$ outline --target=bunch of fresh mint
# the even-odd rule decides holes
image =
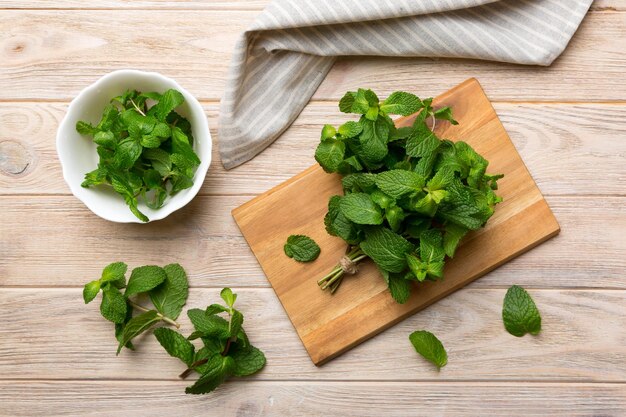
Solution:
[[[260,350],[251,345],[243,328],[243,314],[233,307],[237,296],[228,287],[221,290],[221,296],[227,305],[212,304],[204,310],[192,309],[186,312],[195,330],[188,338],[170,328],[160,327],[154,331],[157,340],[170,355],[181,360],[188,368],[180,377],[184,378],[194,371],[201,376],[194,384],[186,389],[187,394],[209,393],[231,376],[246,376],[258,372],[265,364],[265,356]],[[118,341],[117,355],[124,346],[134,350],[132,339],[161,322],[181,327],[176,321],[188,297],[188,281],[184,270],[179,264],[171,264],[162,268],[152,265],[134,268],[127,284],[125,276],[128,266],[121,261],[105,266],[100,279],[85,284],[83,295],[85,303],[90,303],[102,291],[100,310],[104,318],[115,323],[115,335]],[[141,305],[135,297],[148,296],[155,308],[149,309]],[[198,350],[191,341],[199,338],[204,345]],[[228,313],[229,320],[219,317],[219,313]]]
[[[443,119],[455,124],[450,107],[433,110],[431,99],[422,100],[408,92],[394,92],[382,103],[372,90],[360,89],[356,92],[349,92],[340,100],[339,107],[342,112],[360,114],[360,120],[346,122],[337,129],[329,125],[325,125],[314,157],[326,172],[343,174],[344,196],[335,195],[330,198],[325,223],[328,233],[343,239],[350,245],[346,255],[348,260],[355,263],[370,257],[378,267],[396,301],[403,304],[409,298],[411,281],[435,280],[442,277],[445,257],[452,257],[460,241],[469,231],[481,228],[493,214],[495,205],[503,200],[494,193],[500,175],[486,175],[488,162],[466,143],[439,139],[426,122],[431,119],[434,126],[437,119]],[[340,284],[346,269],[344,261],[319,281],[320,288],[334,292]],[[396,128],[390,114],[405,116],[419,112],[412,127]]]
[[[96,144],[99,157],[98,168],[86,174],[82,186],[87,187],[104,184],[111,185],[115,191],[123,197],[134,215],[145,223],[149,220],[138,208],[138,196],[142,197],[149,208],[157,209],[162,206],[167,196],[192,186],[194,172],[200,161],[193,149],[193,138],[190,122],[174,110],[184,102],[184,97],[180,92],[170,89],[161,94],[155,92],[143,93],[133,90],[126,91],[123,95],[113,98],[105,108],[101,120],[96,126],[84,121],[77,122],[76,129],[80,134],[91,136]]]

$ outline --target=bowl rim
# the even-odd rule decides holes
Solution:
[[[120,69],[107,73],[88,86],[82,89],[70,103],[63,118],[58,127],[55,141],[57,156],[61,165],[63,177],[73,195],[77,198],[95,214],[108,221],[119,223],[133,223],[144,224],[163,219],[188,204],[198,193],[205,179],[211,163],[212,149],[212,140],[207,118],[203,108],[199,101],[176,81],[157,72],[132,69]],[[100,210],[98,205],[80,195],[84,188],[70,181],[69,167],[63,162],[67,158],[62,155],[60,150],[66,145],[61,144],[66,140],[62,134],[68,128],[75,128],[69,126],[71,113],[75,112],[84,98],[91,93],[97,94],[97,88],[110,79],[125,76],[153,77],[174,85],[174,88],[181,92],[191,107],[195,107],[203,116],[200,121],[194,118],[193,125],[205,133],[208,141],[206,151],[201,157],[201,163],[196,169],[194,183],[183,198],[176,200],[176,196],[172,197],[164,206],[160,208],[149,218],[148,222],[144,222],[134,216],[126,218],[119,218],[115,216],[115,211]]]

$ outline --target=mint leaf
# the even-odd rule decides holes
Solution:
[[[449,121],[452,125],[458,125],[458,122],[454,119],[452,115],[452,111],[450,107],[444,107],[435,111],[434,114],[435,118]]]
[[[108,265],[104,268],[101,276],[100,283],[103,284],[107,282],[114,281],[118,281],[125,280],[125,275],[127,271],[127,264],[123,262],[116,262]]]
[[[188,295],[188,281],[187,276],[183,268],[178,264],[168,264],[163,269],[166,276],[165,280],[155,288],[149,292],[150,299],[159,313],[174,320],[178,318],[187,299]]]
[[[100,290],[100,282],[99,280],[95,280],[90,282],[84,286],[83,293],[83,297],[85,304],[89,303],[96,297]]]
[[[408,138],[406,142],[406,154],[413,157],[427,157],[434,153],[440,145],[441,142],[431,130],[424,124],[419,124],[415,127],[413,133]]]
[[[141,154],[142,150],[142,146],[136,138],[128,137],[119,142],[116,149],[113,162],[115,167],[122,169],[128,169],[133,166]]]
[[[352,112],[352,109],[355,101],[356,93],[354,92],[348,92],[340,99],[339,104],[339,108],[341,112],[348,113]]]
[[[406,254],[411,251],[412,245],[405,239],[401,236],[384,227],[377,227],[366,231],[366,238],[360,245],[363,252],[375,262],[380,268],[390,272],[400,273],[407,267]]]
[[[109,286],[103,290],[103,295],[100,307],[100,311],[103,317],[108,320],[115,323],[124,323],[127,310],[126,298],[115,288]]]
[[[243,315],[237,310],[233,310],[232,313],[229,325],[229,332],[231,339],[236,339],[242,327],[244,319]]]
[[[188,366],[191,366],[194,361],[195,350],[194,345],[178,332],[164,327],[155,328],[154,335],[169,355],[179,359]]]
[[[127,297],[140,293],[148,292],[156,287],[167,279],[167,275],[163,268],[153,265],[146,265],[148,266],[143,266],[133,269],[126,288],[125,295]]]
[[[345,144],[340,140],[329,138],[319,143],[315,153],[315,159],[326,172],[336,172],[340,165],[344,159],[345,151]]]
[[[506,329],[509,333],[517,337],[521,337],[528,333],[535,335],[539,333],[541,329],[541,316],[534,302],[526,290],[514,284],[507,292],[504,299],[502,314],[503,321]]]
[[[218,354],[214,354],[209,360],[207,364],[208,371],[201,376],[192,386],[186,388],[185,392],[188,394],[204,394],[213,391],[231,375],[235,366],[234,360],[228,356],[222,356]]]
[[[214,337],[226,339],[230,336],[229,329],[229,322],[221,317],[213,315],[207,315],[204,310],[198,309],[192,309],[187,311],[187,314],[195,329],[198,332],[197,337]]]
[[[336,129],[331,125],[327,124],[323,126],[321,133],[321,141],[335,137],[336,133]]]
[[[237,294],[234,294],[230,288],[224,288],[220,293],[221,298],[225,301],[228,306],[232,308],[237,298]]]
[[[221,305],[217,304],[211,304],[206,308],[205,313],[207,315],[212,315],[224,312],[227,312],[229,309]]]
[[[263,368],[266,362],[266,358],[262,351],[253,346],[250,346],[233,350],[230,355],[236,364],[232,370],[233,375],[239,377],[251,375],[257,372]]]
[[[429,332],[424,330],[416,331],[410,334],[409,339],[416,351],[418,353],[427,360],[434,364],[439,369],[447,364],[447,354],[442,344],[436,336]]]
[[[161,320],[156,310],[150,310],[132,318],[127,322],[123,330],[116,354],[119,354],[122,348],[135,337],[144,332]]]
[[[317,259],[320,253],[320,247],[315,241],[307,236],[301,235],[290,235],[288,238],[284,246],[284,251],[287,256],[299,262],[309,262]]]
[[[388,114],[394,114],[406,116],[415,113],[423,107],[422,102],[418,97],[410,93],[399,91],[395,91],[385,100],[384,100],[380,107],[381,110]]]
[[[396,302],[400,304],[404,304],[409,299],[411,292],[411,282],[406,280],[401,274],[391,273],[389,274],[388,283],[389,291]]]
[[[99,130],[90,123],[82,121],[78,121],[76,124],[76,129],[81,135],[90,136],[94,136],[98,131]]]
[[[348,138],[352,138],[358,136],[362,132],[363,128],[362,124],[357,122],[352,121],[348,121],[339,127],[338,132],[342,137]]]
[[[382,119],[370,120],[362,119],[361,122],[363,129],[359,139],[362,150],[362,155],[366,160],[374,162],[383,160],[382,159],[387,155],[388,151],[387,143],[389,134],[389,127]]]
[[[349,194],[342,198],[340,205],[340,211],[346,218],[355,223],[366,225],[377,225],[382,223],[383,219],[381,209],[374,203],[369,195],[364,193],[352,193],[354,194]]]
[[[407,194],[415,193],[421,190],[424,186],[425,181],[422,176],[414,172],[402,170],[388,170],[380,173],[376,175],[376,185],[385,193],[395,198],[399,198]]]
[[[326,230],[330,235],[340,237],[350,244],[356,244],[360,239],[360,231],[354,223],[353,223],[341,213],[340,208],[342,197],[338,196],[332,196],[329,201],[328,212],[324,218],[324,222]]]
[[[464,227],[456,225],[451,223],[444,226],[443,244],[446,255],[451,258],[453,257],[460,242],[463,237],[467,234],[468,230]]]
[[[153,108],[153,113],[155,117],[159,120],[164,121],[169,113],[182,104],[185,100],[183,95],[176,90],[170,89],[163,93],[159,101]]]

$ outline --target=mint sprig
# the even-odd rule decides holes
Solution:
[[[368,258],[372,259],[380,270],[394,299],[400,303],[406,302],[410,293],[410,282],[442,279],[446,256],[453,257],[465,234],[483,227],[494,212],[495,206],[503,200],[495,193],[500,175],[486,174],[488,162],[465,142],[439,139],[433,130],[436,119],[456,124],[449,107],[434,109],[431,98],[423,100],[408,92],[395,92],[382,102],[372,90],[360,89],[345,94],[338,104],[341,111],[360,115],[359,121],[348,121],[336,129],[330,125],[324,126],[315,158],[325,171],[342,175],[343,194],[330,197],[324,222],[327,232],[344,240],[349,247],[341,262],[318,282],[322,289],[337,290],[346,271],[356,273],[356,263]],[[396,128],[390,114],[408,115],[418,113],[412,127]]]
[[[186,274],[179,264],[171,264],[163,268],[153,265],[134,268],[127,285],[125,275],[128,268],[124,262],[116,262],[105,267],[100,278],[85,285],[83,292],[83,297],[86,304],[94,300],[98,293],[102,291],[102,300],[100,306],[101,313],[104,318],[115,323],[115,336],[119,343],[117,354],[125,347],[132,349],[132,339],[153,327],[161,321],[177,327],[181,327],[176,321],[187,298],[188,292],[188,286]],[[153,300],[155,308],[151,309],[139,304],[134,298],[146,294]],[[138,315],[134,315],[135,310],[142,313]],[[126,289],[122,294],[121,289]]]
[[[248,337],[243,328],[244,315],[233,307],[238,297],[230,288],[224,288],[220,295],[225,304],[211,304],[205,310],[197,309],[188,310],[187,314],[194,327],[192,334],[186,337],[171,328],[159,327],[154,330],[154,335],[169,355],[182,361],[188,367],[179,377],[184,378],[195,372],[200,375],[199,379],[185,391],[190,394],[201,394],[211,392],[230,377],[240,377],[254,374],[264,367],[266,360],[262,352],[250,344]],[[85,284],[83,295],[85,303],[92,302],[100,291],[103,295],[100,309],[104,318],[115,323],[115,336],[118,342],[117,355],[124,347],[134,349],[132,342],[134,338],[153,328],[159,323],[165,323],[180,328],[176,321],[188,297],[188,281],[184,270],[179,264],[171,264],[162,268],[152,265],[134,268],[127,285],[125,275],[128,268],[122,261],[105,266],[100,279]],[[147,294],[154,306],[152,310],[130,298]],[[202,346],[198,350],[193,340],[201,340]],[[226,314],[228,319],[219,315]]]
[[[94,186],[109,185],[123,197],[130,210],[136,217],[145,222],[149,220],[138,208],[140,197],[150,209],[158,209],[164,204],[167,197],[192,186],[194,172],[200,161],[193,149],[193,137],[190,122],[174,110],[185,102],[181,92],[171,89],[161,94],[154,92],[142,93],[131,89],[118,97],[114,97],[104,110],[100,121],[96,126],[84,121],[77,122],[76,129],[80,134],[93,137],[99,157],[98,168],[86,174],[82,186],[87,188]]]

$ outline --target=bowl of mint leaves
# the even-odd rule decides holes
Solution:
[[[212,143],[206,116],[200,103],[176,82],[157,73],[132,70],[119,70],[106,75],[82,91],[71,103],[58,131],[56,141],[58,155],[63,169],[63,175],[73,194],[98,216],[110,221],[126,223],[143,223],[162,219],[186,205],[198,192],[203,182],[210,164]]]

